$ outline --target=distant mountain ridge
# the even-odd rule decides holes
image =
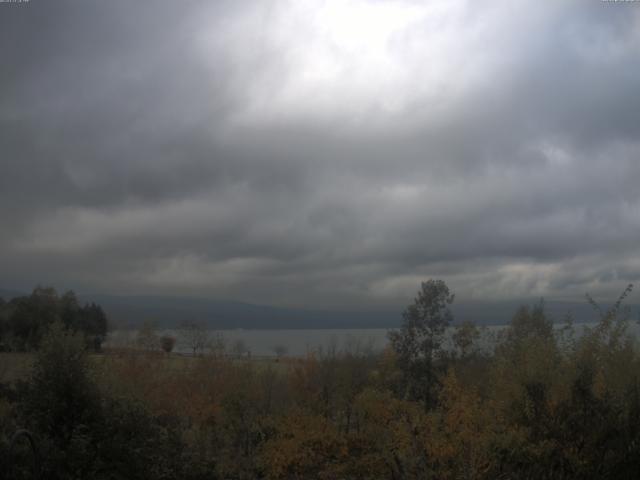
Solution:
[[[163,326],[169,327],[174,326],[185,320],[201,322],[212,328],[223,329],[245,328],[252,329],[373,328],[386,328],[399,324],[400,314],[392,311],[364,311],[348,312],[294,309],[227,301],[218,301],[201,298],[140,296],[131,297],[103,295],[79,295],[81,301],[92,301],[101,305],[111,320],[116,324],[124,328],[137,326],[145,320],[152,320]]]
[[[181,297],[89,295],[79,295],[80,301],[94,301],[102,306],[114,324],[124,328],[134,328],[145,320],[150,319],[163,326],[172,327],[185,320],[201,322],[212,328],[225,329],[300,329],[379,328],[396,328],[401,325],[403,307],[374,310],[343,311],[285,308],[237,302],[211,300],[203,298]],[[507,301],[466,301],[453,303],[452,309],[455,323],[470,320],[479,325],[498,325],[508,323],[521,305],[534,305],[539,299]],[[563,322],[569,312],[575,322],[590,322],[598,319],[588,302],[571,302],[545,301],[545,310],[555,322]],[[628,305],[634,312],[638,312],[638,305]]]
[[[228,301],[220,301],[203,298],[141,295],[137,296],[126,296],[95,294],[78,294],[81,303],[94,302],[102,306],[114,328],[136,328],[146,320],[150,320],[165,328],[175,327],[185,320],[200,322],[214,329],[283,329],[396,328],[401,325],[403,307],[374,310],[342,311],[325,311],[317,309],[306,309],[285,308]],[[479,325],[496,325],[508,323],[519,306],[535,304],[537,300],[515,300],[511,301],[479,301],[455,302],[452,308],[456,323],[469,320]],[[561,322],[570,311],[575,322],[589,322],[597,319],[592,307],[586,302],[569,302],[545,301],[546,312],[557,322]],[[0,297],[6,300],[26,293],[0,289]],[[637,318],[638,305],[629,305],[633,313],[632,318]]]

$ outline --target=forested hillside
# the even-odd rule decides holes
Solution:
[[[16,296],[7,301],[0,297],[0,351],[25,351],[37,349],[44,335],[54,323],[59,322],[65,329],[81,334],[88,345],[99,351],[102,343],[106,338],[108,328],[106,315],[100,306],[92,302],[81,305],[73,291],[68,291],[60,296],[53,287],[36,287],[30,295]]]

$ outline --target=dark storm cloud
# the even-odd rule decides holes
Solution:
[[[455,2],[254,2],[32,2],[0,5],[0,35],[3,67],[0,76],[0,144],[2,148],[0,283],[13,288],[47,282],[84,291],[183,293],[242,299],[262,303],[330,305],[404,303],[424,277],[443,276],[462,297],[577,296],[587,290],[608,295],[640,277],[640,161],[640,8],[633,4],[569,2],[543,6],[529,2],[493,2],[482,6]]]

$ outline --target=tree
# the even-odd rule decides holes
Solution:
[[[492,449],[492,442],[499,427],[491,411],[482,404],[482,399],[475,389],[460,382],[452,368],[443,378],[440,394],[440,406],[428,416],[427,423],[429,427],[424,438],[428,458],[433,470],[433,478],[446,479],[463,479],[496,478],[487,474],[495,464],[495,455]]]
[[[475,324],[469,321],[466,321],[461,324],[456,326],[455,331],[452,336],[453,343],[462,359],[466,358],[471,352],[473,345],[478,339],[480,336],[480,332]]]
[[[507,341],[516,342],[528,342],[534,339],[552,340],[554,335],[553,322],[546,314],[543,299],[539,303],[531,307],[524,305],[517,310],[509,325],[509,327],[506,331]]]
[[[77,297],[73,291],[69,290],[60,297],[58,301],[59,316],[65,328],[72,330],[78,330],[80,321],[80,306]]]
[[[92,377],[86,351],[85,341],[81,334],[65,329],[61,322],[55,322],[42,337],[30,380],[23,395],[23,402],[19,404],[20,412],[26,424],[44,441],[40,442],[43,449],[44,466],[45,472],[56,473],[53,477],[47,476],[43,478],[82,478],[76,473],[87,446],[87,431],[100,420],[100,396],[98,387]]]
[[[191,350],[194,356],[203,351],[210,341],[209,334],[203,324],[193,321],[183,321],[180,327],[180,333],[181,339],[185,346]]]
[[[50,287],[37,286],[29,296],[17,297],[11,300],[12,313],[8,323],[19,344],[18,347],[22,350],[29,350],[37,348],[40,342],[42,336],[54,322],[60,320],[59,311],[59,298],[56,290]]]
[[[168,354],[171,353],[174,348],[176,341],[175,337],[167,335],[163,335],[160,339],[160,345],[163,351]]]
[[[455,300],[453,295],[444,281],[431,279],[422,283],[414,302],[403,313],[403,323],[400,331],[390,331],[388,335],[392,347],[395,351],[398,359],[398,364],[404,374],[406,392],[409,397],[423,401],[426,409],[430,409],[433,405],[435,399],[434,390],[437,380],[435,359],[440,352],[445,331],[453,319],[449,306]]]
[[[108,321],[106,315],[101,307],[93,302],[80,308],[79,312],[80,314],[78,327],[85,335],[87,344],[91,346],[94,350],[99,351],[103,342],[105,341],[108,329]]]
[[[158,337],[156,329],[155,323],[147,319],[138,330],[136,337],[136,344],[141,348],[145,350],[150,351],[154,350],[158,347],[159,343]]]

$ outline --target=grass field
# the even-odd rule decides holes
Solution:
[[[92,360],[98,365],[103,365],[108,361],[120,358],[125,360],[132,355],[145,357],[159,363],[162,369],[170,370],[186,370],[194,363],[200,361],[206,357],[195,357],[187,355],[175,354],[168,355],[157,352],[151,353],[137,352],[133,350],[120,350],[91,355]],[[0,383],[11,383],[18,380],[27,378],[35,357],[34,353],[1,352],[0,357]],[[297,360],[293,358],[257,357],[239,359],[233,357],[227,360],[235,364],[250,364],[259,370],[270,368],[279,372],[284,372]]]

